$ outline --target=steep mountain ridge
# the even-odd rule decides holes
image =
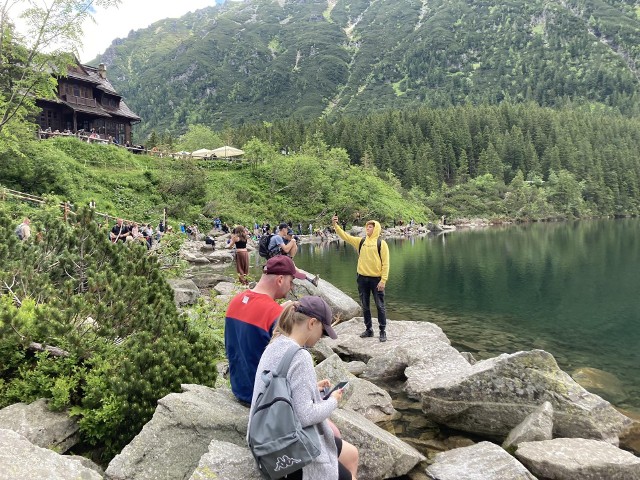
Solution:
[[[632,116],[640,112],[638,63],[640,59],[640,9],[631,0],[513,0],[501,2],[450,0],[248,0],[244,2],[231,2],[190,13],[179,19],[166,19],[117,41],[95,61],[107,63],[111,81],[143,119],[139,132],[144,135],[152,129],[180,131],[189,123],[202,123],[218,127],[294,116],[304,118],[343,113],[363,113],[381,109],[414,107],[419,105],[446,106],[464,103],[499,103],[505,99],[557,106],[569,102],[602,104]]]

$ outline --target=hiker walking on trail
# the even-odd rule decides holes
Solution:
[[[25,217],[22,223],[16,228],[15,232],[20,241],[27,241],[31,234],[30,223],[30,219],[27,217]]]
[[[365,238],[356,237],[345,233],[338,223],[338,215],[332,217],[332,224],[338,236],[358,250],[357,280],[359,295],[363,310],[364,321],[366,330],[359,336],[363,338],[373,337],[372,320],[370,305],[370,295],[373,294],[378,314],[378,321],[380,334],[379,339],[383,343],[387,340],[386,329],[386,312],[384,300],[384,294],[389,272],[389,251],[387,243],[380,238],[381,226],[379,222],[372,220],[368,221],[365,226],[366,234]]]

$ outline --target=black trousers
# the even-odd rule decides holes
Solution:
[[[371,277],[358,274],[357,277],[358,290],[361,303],[363,310],[364,322],[367,329],[372,329],[372,319],[370,305],[370,296],[373,295],[378,315],[378,322],[380,331],[385,331],[386,327],[386,311],[384,301],[384,291],[377,290],[377,286],[381,279],[381,277]]]
[[[338,480],[351,480],[352,478],[350,471],[339,462],[338,465],[338,471],[339,475]],[[288,480],[303,480],[303,473],[301,469],[288,475],[284,478]],[[342,447],[342,439],[335,436],[335,444],[336,442],[338,457],[341,453]]]

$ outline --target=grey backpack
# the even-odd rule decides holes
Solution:
[[[23,240],[24,231],[23,230],[23,224],[22,223],[18,225],[15,230],[15,233],[19,240]]]
[[[318,432],[315,425],[302,428],[298,418],[293,409],[290,386],[286,376],[293,357],[301,348],[293,345],[286,353],[275,371],[263,371],[261,377],[267,388],[257,398],[254,406],[247,438],[248,444],[264,479],[279,479],[300,469],[314,460],[320,453]]]

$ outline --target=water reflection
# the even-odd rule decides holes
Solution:
[[[578,367],[589,366],[612,372],[623,381],[630,397],[629,404],[640,404],[640,352],[640,243],[640,221],[633,219],[528,225],[462,231],[424,238],[390,239],[391,269],[387,290],[388,318],[435,321],[443,328],[452,341],[482,357],[525,349],[542,348],[554,354],[563,368],[570,372]],[[296,263],[302,268],[320,275],[356,298],[355,272],[357,259],[354,249],[341,243],[301,245]]]

